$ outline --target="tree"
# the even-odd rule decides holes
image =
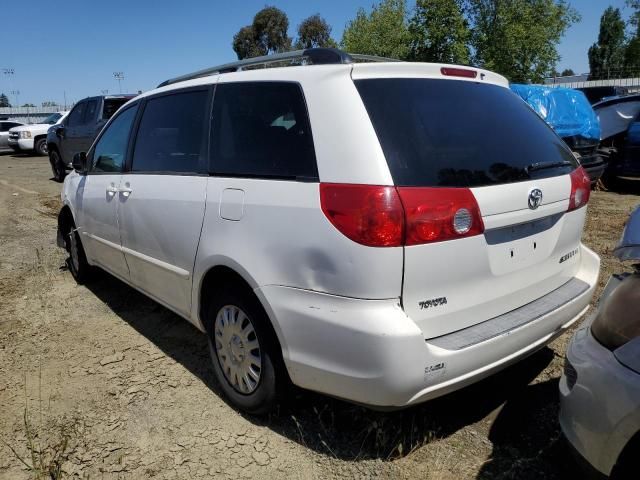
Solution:
[[[406,0],[381,0],[379,4],[373,6],[371,12],[367,13],[363,8],[359,9],[355,18],[348,23],[344,31],[341,43],[342,47],[349,52],[355,53],[375,55],[392,58],[403,59],[407,58],[410,50],[408,29],[406,17]]]
[[[471,33],[463,14],[461,0],[417,0],[414,14],[409,23],[408,29],[410,38],[410,59],[416,61],[469,64],[470,56],[468,43]]]
[[[7,96],[3,93],[1,94],[0,95],[0,108],[3,107],[11,107],[11,105]]]
[[[621,71],[624,65],[625,47],[625,23],[618,8],[608,7],[604,12],[600,20],[600,28],[598,37],[598,41],[591,46],[588,51],[588,55],[590,68],[590,79],[603,79],[618,75]]]
[[[41,103],[42,107],[56,107],[58,106],[57,102],[53,101],[46,101]]]
[[[233,40],[232,47],[236,54],[239,60],[268,54],[258,42],[252,25],[243,27],[234,35]]]
[[[629,20],[630,25],[640,30],[640,0],[626,0],[626,5],[633,10],[633,12]]]
[[[296,49],[303,49],[319,47],[336,47],[337,45],[335,41],[331,38],[331,27],[319,14],[315,14],[302,21],[298,28],[298,37],[295,46]]]
[[[629,23],[633,31],[625,48],[625,56],[624,60],[625,70],[625,76],[635,77],[640,75],[640,0],[627,0],[627,5],[634,10],[630,18]]]
[[[506,76],[513,82],[542,82],[553,70],[560,57],[557,49],[557,45],[569,26],[580,19],[578,12],[563,0],[466,0],[466,8],[472,31],[472,46],[475,51],[474,62]]]
[[[572,76],[576,75],[575,72],[571,69],[566,69],[561,72],[560,76]]]
[[[291,49],[291,40],[287,34],[289,23],[288,19],[285,13],[279,9],[273,6],[268,6],[257,12],[254,17],[252,25],[242,27],[233,37],[232,47],[240,60],[241,59],[274,53],[284,52]]]
[[[23,104],[22,107],[35,107],[35,105],[30,103],[25,103],[27,104]]]

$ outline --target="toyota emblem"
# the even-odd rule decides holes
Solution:
[[[530,191],[528,198],[528,205],[531,210],[534,210],[538,208],[542,202],[543,194],[541,190],[536,188]]]

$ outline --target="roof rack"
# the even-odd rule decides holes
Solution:
[[[312,48],[250,58],[208,68],[167,80],[158,85],[158,88],[180,82],[216,74],[242,71],[246,69],[265,68],[272,66],[291,66],[329,64],[349,64],[359,62],[395,62],[399,60],[370,55],[356,54],[350,54],[336,48]]]

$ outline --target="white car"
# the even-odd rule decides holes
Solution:
[[[47,143],[46,139],[48,130],[51,126],[61,123],[69,112],[67,111],[62,111],[49,115],[42,123],[27,125],[22,125],[9,130],[8,146],[16,152],[29,152],[33,151],[38,155],[44,156],[48,154]]]
[[[93,265],[101,267],[187,319],[209,336],[214,371],[224,393],[239,407],[252,413],[268,410],[288,380],[301,387],[378,408],[411,406],[475,382],[543,347],[586,312],[599,272],[599,257],[581,244],[590,181],[562,140],[509,89],[506,78],[478,68],[390,61],[358,63],[354,60],[376,60],[329,49],[311,49],[224,65],[171,80],[125,104],[104,128],[87,153],[74,156],[74,172],[64,181],[58,243],[70,251],[70,271],[82,282]],[[292,61],[298,66],[242,70],[259,64]]]
[[[573,447],[580,462],[593,478],[638,479],[640,474],[640,265],[636,265],[634,273],[612,275],[600,299],[596,312],[577,330],[568,347],[564,373],[559,384],[561,401],[560,423],[565,436]],[[627,224],[622,240],[613,253],[622,260],[640,260],[640,209],[638,207]]]

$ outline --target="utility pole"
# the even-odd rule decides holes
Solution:
[[[15,72],[14,68],[2,68],[2,72],[5,77],[7,77],[8,83],[10,88],[12,85],[12,80],[15,74]]]
[[[18,90],[12,90],[10,93],[15,96],[16,107],[19,107],[19,99],[20,91]]]
[[[119,92],[122,93],[121,82],[125,78],[124,76],[124,72],[120,71],[117,71],[113,73],[114,78],[118,81],[119,87]]]

